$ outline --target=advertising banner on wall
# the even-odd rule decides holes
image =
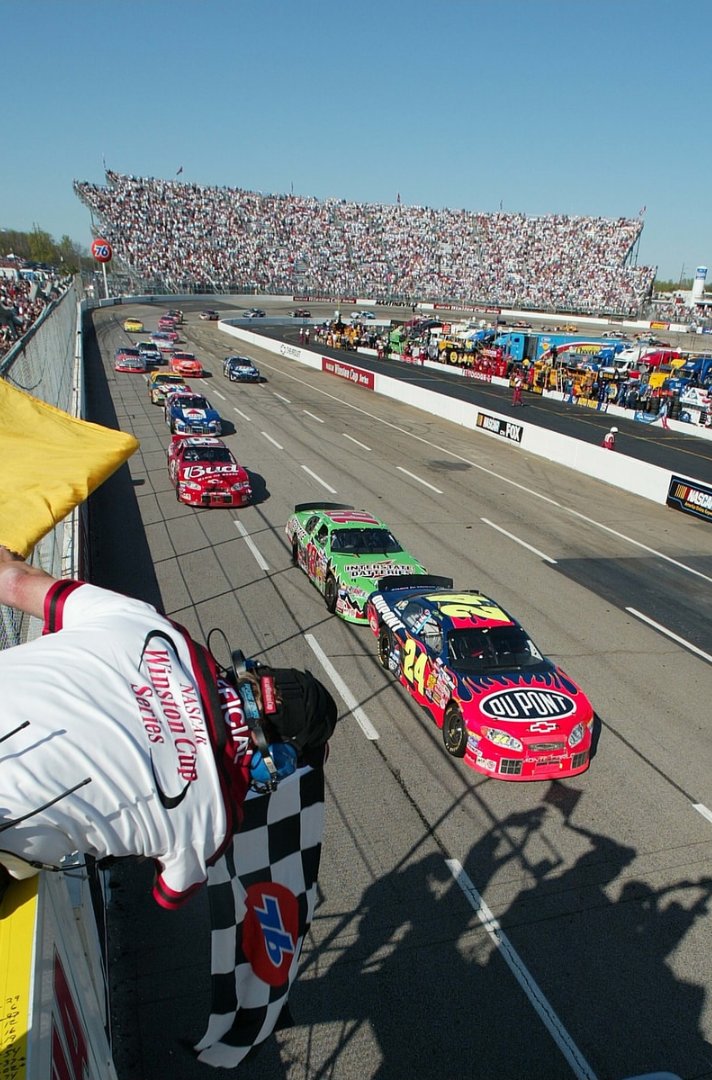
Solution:
[[[373,391],[375,384],[375,380],[374,373],[342,362],[330,357],[322,357],[322,370],[330,374],[346,379],[355,384]]]
[[[671,507],[707,521],[712,522],[712,488],[708,487],[697,482],[675,476],[671,477],[666,504]]]
[[[482,412],[478,412],[476,420],[476,426],[481,429],[495,435],[502,437],[519,444],[522,442],[523,429],[522,425],[510,422],[498,417],[487,414]]]

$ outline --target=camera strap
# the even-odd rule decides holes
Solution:
[[[248,677],[249,665],[241,650],[232,650],[231,661],[237,691],[243,706],[245,721],[253,736],[270,778],[268,786],[270,790],[276,790],[279,782],[277,770],[262,724],[262,714],[256,700],[252,683]],[[267,711],[274,711],[274,682],[270,678],[271,694],[266,695],[265,700],[270,702]],[[263,677],[261,681],[262,692],[264,693]]]

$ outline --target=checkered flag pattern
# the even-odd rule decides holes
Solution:
[[[200,1061],[216,1067],[235,1068],[253,1048],[273,1032],[297,972],[302,942],[309,928],[315,905],[324,817],[324,783],[323,768],[304,768],[282,781],[272,794],[250,793],[246,799],[244,822],[224,855],[209,869],[208,890],[211,917],[212,987],[211,1013],[206,1033],[195,1048]]]

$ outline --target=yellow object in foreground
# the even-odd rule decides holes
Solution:
[[[14,387],[4,379],[0,380],[0,544],[23,556],[27,556],[38,541],[80,504],[135,452],[140,444],[132,435],[78,419]]]
[[[20,1080],[26,1076],[27,1043],[31,1008],[30,994],[32,981],[37,903],[38,875],[24,880],[12,882],[8,887],[0,904],[0,1056],[2,1075]]]

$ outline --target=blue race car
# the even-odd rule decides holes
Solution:
[[[231,381],[257,383],[261,381],[261,375],[253,360],[246,356],[236,356],[226,356],[223,367],[223,375]]]
[[[222,431],[221,419],[218,412],[202,394],[176,392],[166,397],[164,409],[165,418],[171,432],[175,434],[215,435],[219,436]]]

